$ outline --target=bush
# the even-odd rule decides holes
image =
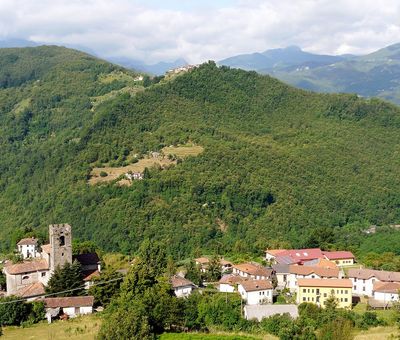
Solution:
[[[107,177],[108,176],[107,172],[103,171],[100,172],[100,177]]]

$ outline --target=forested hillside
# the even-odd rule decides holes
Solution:
[[[28,227],[44,231],[49,223],[71,223],[75,237],[92,240],[105,250],[135,251],[143,238],[161,239],[169,252],[180,258],[194,252],[257,252],[268,246],[358,245],[361,226],[400,222],[400,109],[377,100],[363,100],[351,95],[322,95],[292,88],[268,76],[217,66],[211,62],[174,79],[154,84],[144,90],[133,83],[134,74],[79,52],[55,47],[41,47],[26,49],[0,49],[0,175],[0,243],[3,251],[12,246]],[[141,154],[188,142],[203,146],[205,151],[196,157],[189,157],[167,170],[151,169],[145,179],[126,188],[113,184],[91,186],[86,182],[95,163],[123,164],[128,154]]]

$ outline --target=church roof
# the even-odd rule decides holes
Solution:
[[[18,290],[15,295],[26,298],[30,297],[39,296],[45,294],[45,290],[44,286],[41,282],[38,282],[34,283],[19,289]]]
[[[9,265],[5,267],[5,271],[9,274],[14,275],[32,272],[48,270],[49,269],[49,265],[46,259],[39,259],[38,260],[26,261],[19,263],[11,265]]]

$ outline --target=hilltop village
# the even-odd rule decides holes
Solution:
[[[169,283],[176,297],[185,299],[195,292],[207,292],[211,290],[221,293],[238,295],[242,301],[242,311],[245,318],[249,320],[255,319],[259,321],[276,314],[288,314],[294,319],[299,316],[298,306],[303,303],[310,303],[322,308],[333,301],[341,309],[350,310],[362,299],[366,301],[369,309],[387,309],[399,302],[400,280],[400,272],[396,272],[368,269],[357,263],[355,256],[349,251],[324,251],[318,248],[310,249],[266,249],[262,263],[256,262],[234,263],[218,256],[202,256],[191,261],[199,274],[197,282],[190,281],[190,272],[182,266],[169,275]],[[91,314],[98,307],[102,308],[99,303],[95,304],[95,297],[86,293],[101,276],[101,264],[98,253],[72,254],[72,227],[67,224],[49,225],[49,243],[40,245],[37,238],[23,238],[16,244],[16,252],[22,261],[15,263],[8,261],[4,262],[3,272],[6,278],[6,290],[2,295],[15,296],[30,301],[42,301],[46,309],[46,315],[49,322],[56,318],[75,317],[81,314]],[[50,294],[45,290],[55,271],[74,263],[79,263],[85,293],[74,296],[73,292],[67,297],[62,297],[64,292]],[[129,272],[129,268],[119,272],[125,275]]]

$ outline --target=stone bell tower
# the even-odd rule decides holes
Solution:
[[[53,273],[56,268],[64,266],[64,264],[68,263],[72,263],[72,241],[71,226],[68,224],[53,224],[49,226],[49,236],[51,248],[50,257],[50,271]]]

